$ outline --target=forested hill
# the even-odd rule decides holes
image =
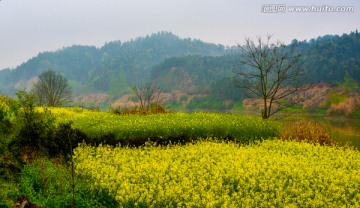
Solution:
[[[313,83],[324,82],[331,83],[342,82],[346,74],[360,84],[360,34],[357,32],[352,32],[349,34],[343,34],[342,36],[334,35],[328,35],[305,41],[293,40],[291,44],[296,45],[299,51],[303,54],[304,68],[306,71],[309,82]],[[187,89],[197,87],[202,87],[210,84],[222,79],[231,77],[234,64],[239,63],[238,56],[233,54],[229,54],[221,57],[204,57],[196,56],[178,57],[170,58],[159,64],[153,67],[151,74],[151,78],[162,84],[165,90],[174,89]]]
[[[64,48],[55,52],[43,52],[14,69],[0,71],[0,92],[12,95],[19,89],[30,86],[32,82],[42,71],[49,69],[62,73],[69,80],[75,96],[99,92],[104,93],[115,99],[128,92],[129,85],[143,81],[154,81],[162,86],[164,91],[180,90],[192,93],[205,93],[211,98],[219,101],[226,100],[238,100],[243,97],[230,81],[233,74],[233,66],[239,57],[221,45],[205,43],[199,40],[187,39],[182,39],[168,32],[160,32],[152,35],[125,42],[116,41],[107,43],[101,48],[89,46],[75,46]],[[360,34],[357,31],[341,35],[328,35],[305,41],[293,40],[291,44],[295,44],[303,54],[304,67],[311,83],[322,82],[334,83],[343,81],[345,74],[360,83]]]
[[[332,83],[342,81],[346,73],[360,84],[360,35],[357,30],[348,34],[344,34],[340,36],[336,35],[328,35],[307,41],[300,42],[294,39],[291,43],[297,45],[299,49],[304,55],[304,66],[308,73],[311,82],[327,82]]]
[[[238,54],[229,54],[224,56],[218,57],[189,56],[183,57],[175,57],[167,59],[160,64],[153,66],[150,78],[161,84],[164,90],[168,91],[176,89],[183,90],[206,89],[210,90],[210,94],[216,97],[222,97],[228,93],[227,100],[240,95],[230,94],[241,92],[232,90],[235,86],[229,84],[230,79],[233,75],[233,68],[234,64],[239,64]],[[360,83],[360,35],[356,31],[349,34],[344,34],[341,36],[328,35],[307,41],[303,41],[293,40],[291,44],[296,45],[299,51],[303,53],[304,68],[306,72],[309,82],[313,83],[324,82],[331,83],[342,82],[346,74],[353,79]],[[222,92],[216,89],[226,88]]]
[[[12,70],[8,69],[0,71],[0,93],[4,93],[13,95],[16,90],[25,88],[31,85],[31,81],[42,72],[49,69],[62,73],[70,82],[75,95],[94,92],[105,92],[115,96],[119,96],[126,91],[129,85],[142,81],[148,80],[151,67],[170,57],[190,55],[215,56],[220,56],[225,54],[225,46],[206,43],[199,40],[188,39],[182,39],[175,35],[169,32],[159,32],[150,36],[142,37],[125,42],[115,41],[107,43],[102,47],[98,48],[91,46],[77,46],[67,47],[54,52],[43,52]]]

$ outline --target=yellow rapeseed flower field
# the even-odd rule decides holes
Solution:
[[[273,121],[265,121],[260,118],[255,117],[224,113],[206,113],[202,112],[188,113],[177,112],[173,113],[157,114],[142,116],[144,115],[124,115],[120,116],[107,112],[94,112],[77,108],[48,108],[56,118],[56,122],[72,122],[72,126],[93,137],[100,137],[107,134],[113,134],[119,140],[124,140],[142,138],[177,138],[181,137],[194,139],[211,137],[224,138],[233,138],[239,141],[244,141],[264,139],[277,136],[280,124]]]
[[[291,141],[285,142],[276,139],[245,145],[240,145],[232,142],[228,143],[209,140],[203,140],[195,144],[156,147],[149,144],[139,148],[131,148],[102,146],[96,147],[82,145],[74,150],[76,173],[91,181],[94,189],[108,190],[123,207],[360,207],[360,153],[356,150],[335,148]]]

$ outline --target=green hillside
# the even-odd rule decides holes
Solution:
[[[234,87],[233,79],[234,75],[234,65],[239,63],[236,47],[226,47],[221,45],[211,44],[188,38],[184,40],[169,32],[159,32],[149,36],[137,38],[126,42],[116,41],[110,42],[99,48],[92,46],[73,46],[64,48],[54,52],[43,52],[13,69],[0,70],[0,93],[13,96],[17,90],[31,87],[37,76],[46,69],[51,69],[62,74],[68,79],[73,91],[74,97],[79,97],[94,94],[93,98],[82,99],[81,105],[85,105],[87,102],[108,104],[115,101],[122,96],[129,93],[129,86],[140,82],[153,81],[160,85],[164,92],[178,91],[190,95],[199,94],[205,96],[201,98],[182,98],[194,109],[205,107],[195,102],[200,101],[218,102],[219,106],[230,100],[234,102],[240,102],[245,96],[244,92]],[[341,35],[328,35],[304,41],[293,40],[291,44],[296,45],[298,49],[303,55],[303,60],[308,82],[313,83],[327,82],[333,85],[344,80],[345,76],[351,77],[355,82],[360,83],[360,34],[356,31]],[[99,97],[104,98],[102,101],[96,102]]]
[[[137,38],[126,42],[116,41],[110,42],[99,48],[92,46],[74,46],[68,47],[52,52],[45,52],[41,53],[12,70],[8,69],[0,71],[0,88],[3,93],[13,95],[17,90],[31,86],[30,80],[38,75],[45,70],[50,69],[61,73],[70,81],[75,95],[97,92],[103,92],[118,96],[126,92],[128,85],[147,80],[151,67],[170,57],[190,55],[218,56],[225,54],[225,46],[206,43],[199,40],[187,39],[182,39],[175,35],[169,32],[159,32],[149,36]]]

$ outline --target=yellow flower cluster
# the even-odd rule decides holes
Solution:
[[[194,144],[180,145],[161,147],[146,145],[138,149],[106,146],[94,147],[83,145],[74,150],[74,155],[77,174],[87,177],[93,183],[93,188],[108,190],[123,207],[261,207],[360,207],[360,152],[355,150],[343,150],[338,148],[318,146],[311,144],[289,141],[269,140],[245,146],[233,143],[218,142],[209,140],[204,140]]]
[[[12,105],[15,105],[13,100],[10,98],[6,96],[0,94],[0,121],[3,120],[7,120],[11,122],[15,119],[16,115],[15,117],[16,112],[14,111],[16,111]]]

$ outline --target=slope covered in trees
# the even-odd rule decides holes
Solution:
[[[115,41],[107,43],[100,48],[89,46],[75,46],[64,48],[54,52],[43,52],[12,70],[8,69],[0,71],[0,93],[12,95],[19,89],[30,86],[41,72],[51,69],[64,75],[69,81],[75,96],[98,92],[105,93],[115,99],[129,92],[129,86],[141,82],[154,81],[162,87],[165,92],[176,90],[184,91],[188,93],[203,93],[213,100],[221,101],[230,100],[238,101],[246,96],[232,84],[234,66],[237,62],[238,56],[234,48],[228,49],[221,45],[205,43],[199,40],[182,39],[168,32],[160,32],[125,42]],[[360,34],[356,31],[348,34],[339,35],[328,35],[305,41],[293,40],[291,44],[295,44],[303,54],[304,67],[310,83],[325,82],[332,84],[342,81],[347,75],[360,84]]]
[[[304,55],[304,66],[309,76],[308,76],[311,82],[328,82],[332,83],[337,82],[342,82],[346,74],[347,74],[359,83],[360,83],[360,35],[357,30],[348,34],[344,34],[340,36],[336,35],[328,35],[307,41],[302,41],[293,40],[291,44],[296,44]]]
[[[42,72],[46,70],[51,69],[62,74],[67,77],[74,91],[74,94],[81,94],[93,92],[106,92],[117,96],[123,94],[127,89],[128,85],[147,80],[150,68],[155,64],[159,63],[165,59],[174,56],[193,55],[216,56],[222,55],[226,52],[224,46],[206,43],[199,40],[186,39],[182,39],[168,32],[160,32],[149,36],[143,37],[125,42],[115,41],[107,43],[102,48],[97,48],[93,46],[73,46],[64,48],[54,52],[43,52],[12,70],[4,70],[0,71],[0,89],[5,93],[13,95],[16,90],[26,87],[30,84],[28,81],[37,76]]]
[[[303,41],[293,40],[291,44],[296,45],[298,50],[303,54],[303,66],[306,72],[308,78],[310,83],[326,82],[331,83],[342,82],[347,74],[360,84],[360,34],[357,32],[352,32],[349,34],[343,34],[342,36],[334,35],[328,35],[307,41]],[[152,68],[151,78],[156,80],[163,84],[165,89],[177,89],[188,88],[194,86],[209,86],[210,83],[228,76],[233,72],[234,64],[238,64],[237,56],[233,54],[220,57],[207,57],[193,56],[170,58]]]
[[[163,62],[153,67],[149,77],[153,80],[161,84],[165,91],[170,91],[173,89],[188,90],[194,88],[205,88],[209,86],[209,84],[219,79],[227,76],[231,76],[232,72],[232,67],[236,58],[237,57],[229,55],[227,56],[216,57],[206,56],[191,56],[175,57],[167,59]]]

